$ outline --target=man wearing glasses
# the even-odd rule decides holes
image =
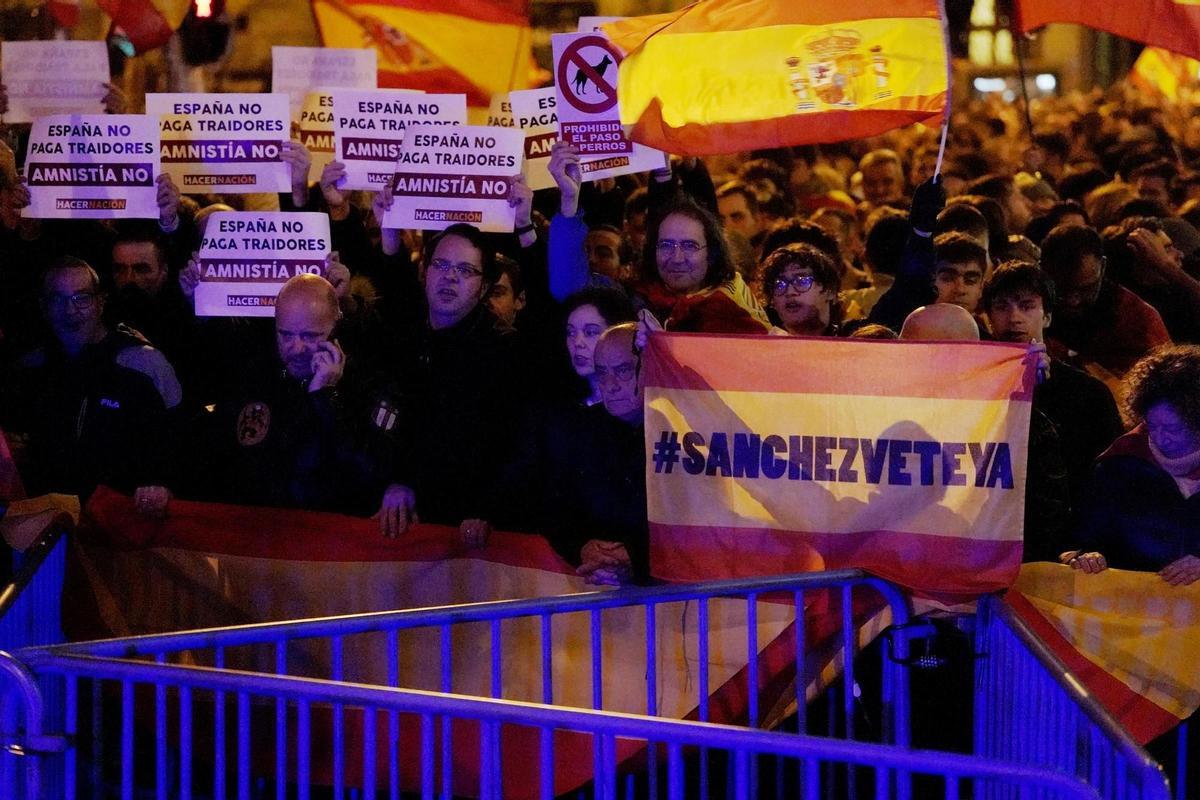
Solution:
[[[417,517],[426,522],[459,525],[468,539],[483,530],[483,519],[495,518],[491,511],[491,489],[513,444],[513,433],[526,383],[520,377],[511,330],[492,313],[486,300],[500,273],[490,241],[472,225],[454,224],[429,239],[424,251],[423,308],[395,321],[392,373],[395,383],[397,422],[390,434],[399,460],[394,483],[386,492],[380,516],[381,533],[390,538],[402,535]]]
[[[173,369],[162,354],[123,328],[110,329],[102,320],[104,301],[97,274],[88,263],[73,257],[62,257],[47,269],[43,277],[40,300],[42,312],[53,338],[21,361],[21,373],[4,381],[15,395],[5,406],[6,429],[28,433],[28,456],[22,470],[31,492],[62,492],[86,498],[100,484],[133,494],[139,511],[151,515],[163,514],[170,496],[168,462],[171,431],[169,412],[180,403],[181,391]]]
[[[1052,230],[1042,242],[1041,267],[1054,282],[1058,300],[1053,326],[1047,332],[1047,344],[1051,355],[1092,374],[1114,387],[1137,360],[1159,345],[1170,343],[1171,339],[1159,313],[1132,292],[1107,278],[1103,240],[1092,228],[1076,225],[1062,225]]]

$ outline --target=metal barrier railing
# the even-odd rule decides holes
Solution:
[[[61,514],[52,519],[28,548],[14,556],[15,571],[9,581],[0,588],[0,668],[7,680],[0,683],[0,788],[11,787],[13,797],[37,797],[40,790],[49,798],[61,793],[60,776],[50,775],[45,782],[39,768],[40,754],[59,752],[64,745],[58,737],[42,735],[44,730],[62,731],[64,722],[64,697],[61,685],[48,684],[34,697],[27,692],[33,678],[7,653],[26,647],[63,642],[61,623],[61,596],[68,540],[66,533],[74,526],[69,515]]]
[[[159,797],[193,798],[195,743],[190,733],[203,715],[220,715],[226,704],[236,730],[230,747],[232,765],[224,763],[220,746],[211,780],[212,795],[223,797],[228,789],[241,798],[269,794],[270,787],[254,783],[251,740],[255,734],[254,708],[260,701],[282,705],[299,720],[294,752],[274,787],[274,796],[310,798],[314,751],[310,737],[317,705],[360,711],[363,739],[360,780],[370,798],[381,788],[392,798],[400,795],[395,780],[380,787],[373,722],[387,716],[413,716],[419,730],[411,751],[419,753],[418,794],[425,800],[462,794],[489,799],[508,796],[555,797],[556,753],[565,736],[588,739],[599,754],[589,795],[597,798],[694,796],[724,798],[792,796],[813,800],[845,787],[831,786],[824,766],[834,764],[865,771],[879,798],[908,797],[910,780],[925,779],[920,796],[956,799],[969,793],[971,781],[1006,787],[1020,796],[1068,800],[1101,797],[1086,781],[1059,773],[981,758],[704,723],[280,676],[64,654],[49,657],[41,668],[68,676],[68,686],[83,677],[120,686],[121,732],[116,745],[121,766],[119,797],[134,798],[138,768],[130,753],[140,686],[154,690],[160,741],[168,741],[166,704],[178,707],[177,765],[171,770],[160,756],[151,780]],[[438,763],[438,730],[474,723],[477,734],[455,744],[477,752],[479,776],[477,785],[454,786]],[[632,774],[622,772],[622,756],[632,747],[640,752],[661,754],[661,784],[635,782]],[[527,730],[535,745],[521,774],[507,777],[501,772],[502,748],[513,746],[513,729]],[[698,757],[728,773],[724,784],[703,787]],[[759,762],[772,759],[782,780],[773,787],[759,784]],[[65,797],[75,797],[76,786],[71,782]],[[214,707],[200,701],[223,697]]]
[[[1171,791],[1161,768],[1087,692],[1063,662],[1042,642],[999,596],[988,596],[979,601],[976,632],[975,750],[980,756],[1039,767],[1056,769],[1089,782],[1103,797],[1115,800],[1168,800]],[[976,797],[1005,798],[1014,796],[1010,789],[985,782],[978,789]]]
[[[420,659],[439,672],[438,693],[450,695],[454,685],[451,667],[457,631],[464,626],[485,625],[488,634],[472,639],[486,647],[471,657],[489,660],[490,686],[472,695],[505,697],[506,625],[518,622],[540,630],[540,652],[533,661],[540,669],[540,693],[517,699],[564,705],[554,680],[563,678],[553,645],[561,619],[585,615],[591,647],[588,662],[579,664],[570,678],[585,685],[590,671],[592,711],[613,711],[605,705],[602,647],[606,614],[625,611],[624,628],[643,628],[644,654],[628,654],[646,667],[641,692],[646,716],[659,716],[659,636],[662,620],[682,609],[686,619],[695,619],[694,642],[670,656],[693,660],[699,721],[712,719],[711,695],[719,688],[709,674],[710,640],[733,625],[745,630],[743,668],[733,680],[746,701],[741,721],[753,728],[764,720],[759,695],[769,678],[759,661],[767,642],[760,639],[759,615],[801,619],[809,602],[822,597],[824,615],[837,621],[823,644],[836,643],[838,653],[823,652],[814,669],[827,671],[832,660],[843,673],[839,682],[840,732],[853,739],[856,707],[854,661],[859,640],[855,606],[867,592],[878,596],[870,607],[886,606],[896,626],[889,645],[896,659],[885,659],[882,669],[883,731],[885,741],[906,746],[910,742],[907,661],[908,639],[922,632],[910,626],[907,600],[895,586],[856,570],[676,586],[630,588],[618,591],[357,615],[133,637],[25,650],[18,655],[41,677],[78,658],[118,658],[137,666],[166,665],[173,661],[228,669],[246,664],[251,672],[348,682],[364,661],[380,665],[387,679],[364,681],[374,685],[415,687],[401,683],[399,652],[415,641],[404,634],[429,635]],[[816,643],[806,641],[806,628],[795,625],[785,648],[797,670],[791,703],[798,731],[806,730]],[[285,784],[289,735],[300,735],[294,714],[280,704],[273,714],[275,784]],[[349,731],[338,707],[331,718],[331,785],[337,795],[348,780],[344,767]],[[68,725],[89,700],[93,714],[92,738],[99,742],[117,739],[95,729],[106,717],[95,709],[105,703],[94,683],[90,694],[67,682]],[[455,748],[448,726],[440,732],[438,756],[448,786]],[[220,697],[215,707],[216,752],[224,754],[224,702]],[[155,734],[156,763],[166,764],[170,750],[163,729]],[[98,776],[110,754],[100,745],[90,753],[92,776]],[[654,749],[647,751],[649,789],[655,789],[660,754]],[[65,771],[72,777],[80,766],[76,751],[66,755]],[[400,727],[394,719],[382,734],[395,746]],[[703,791],[709,790],[707,761],[701,758],[699,778]],[[393,746],[389,768],[393,781],[401,768]],[[317,649],[330,655],[327,662],[303,656]],[[603,754],[598,746],[592,756],[598,770]],[[311,670],[318,661],[329,670],[322,675]],[[858,775],[851,773],[842,778],[852,786]]]

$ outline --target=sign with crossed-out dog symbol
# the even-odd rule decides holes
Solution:
[[[622,55],[604,35],[593,33],[552,35],[560,132],[564,140],[576,146],[583,157],[632,152],[632,144],[621,129],[617,101],[617,72]]]

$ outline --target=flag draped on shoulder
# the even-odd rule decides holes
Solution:
[[[528,87],[531,61],[531,35],[528,0],[313,0],[313,11],[323,43],[326,47],[373,48],[378,52],[379,87],[418,89],[438,93],[465,93],[471,106],[487,108],[493,95]]]
[[[870,0],[854,3],[759,0],[701,0],[675,13],[632,18],[605,25],[603,30],[626,55],[619,68],[620,118],[634,140],[673,153],[699,155],[859,138],[942,115],[947,101],[947,57],[937,3],[933,0]]]
[[[1139,0],[1135,2],[1096,2],[1092,0],[1017,0],[1015,11],[1015,19],[1018,30],[1025,33],[1050,23],[1073,23],[1087,26],[1195,58],[1200,58],[1200,2],[1196,0]]]
[[[1023,346],[997,343],[925,343],[656,333],[649,338],[645,364],[647,479],[651,571],[657,578],[680,581],[856,567],[866,569],[933,599],[955,601],[1009,586],[1021,562],[1026,459],[1034,377]]]

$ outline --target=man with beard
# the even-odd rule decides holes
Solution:
[[[102,319],[105,301],[96,272],[85,261],[65,255],[49,266],[42,277],[40,303],[51,335],[48,343],[25,357],[16,373],[0,379],[0,409],[5,430],[28,435],[27,459],[21,466],[30,493],[62,492],[85,498],[100,484],[134,494],[139,510],[151,514],[163,513],[169,498],[168,449],[171,439],[170,410],[179,405],[181,393],[173,371],[163,355],[123,329],[111,329]]]
[[[1060,225],[1047,234],[1042,244],[1041,267],[1052,280],[1057,291],[1058,301],[1054,327],[1049,333],[1047,345],[1052,355],[1090,373],[1113,387],[1136,361],[1156,347],[1171,341],[1161,316],[1132,292],[1107,278],[1104,245],[1098,233],[1089,227]]]
[[[352,382],[345,377],[347,359],[335,334],[341,315],[335,289],[325,278],[305,273],[289,280],[278,293],[275,309],[276,355],[272,363],[249,363],[235,391],[202,414],[196,425],[194,446],[188,451],[197,455],[193,473],[193,493],[203,499],[251,505],[327,511],[366,516],[378,510],[385,489],[380,454],[365,418],[357,425]]]
[[[194,359],[200,348],[195,331],[196,323],[190,304],[181,291],[177,281],[171,279],[165,243],[161,234],[153,223],[132,222],[119,227],[111,249],[111,268],[112,290],[106,310],[107,318],[116,323],[123,323],[143,335],[175,365],[184,386],[188,386],[195,372]]]
[[[1058,360],[1051,360],[1034,392],[1033,407],[1045,415],[1057,430],[1071,491],[1072,506],[1078,508],[1091,473],[1093,462],[1124,430],[1116,404],[1110,391],[1102,382]],[[1032,265],[1019,262],[1008,262],[997,268],[984,285],[982,307],[987,316],[994,337],[998,340],[1025,344],[1043,342],[1046,330],[1050,325],[1055,299],[1054,287],[1044,272]]]

